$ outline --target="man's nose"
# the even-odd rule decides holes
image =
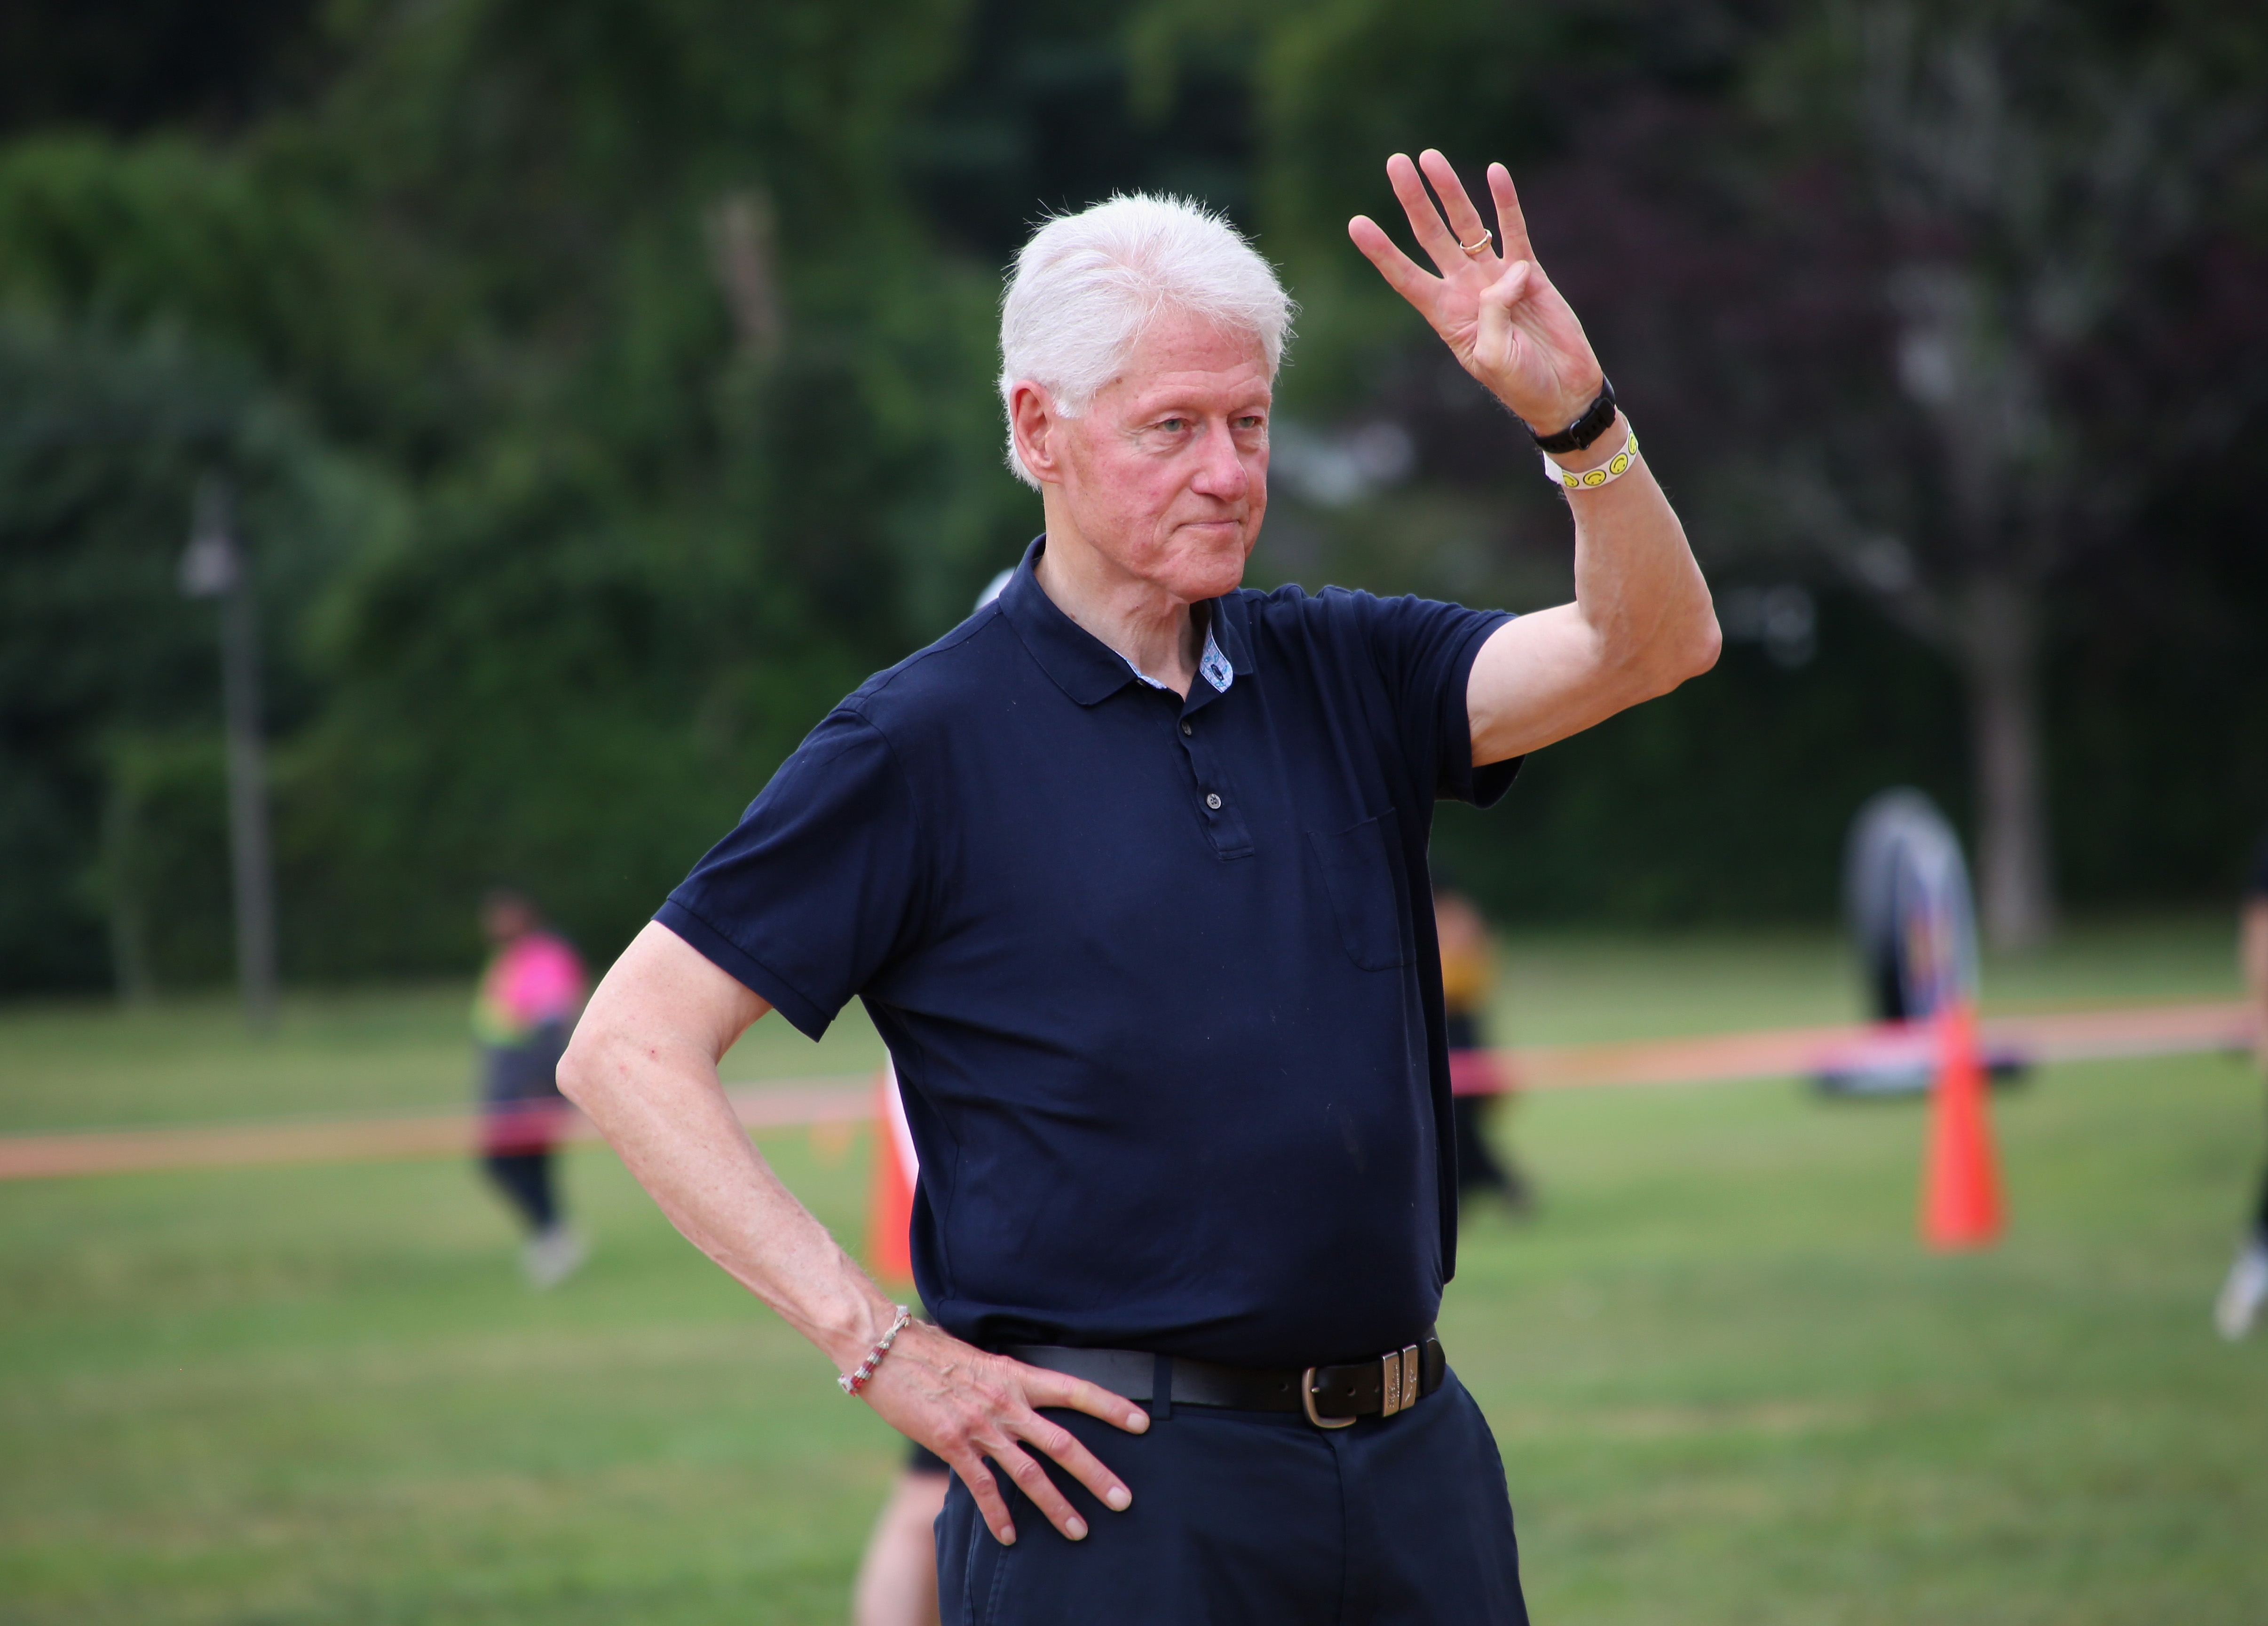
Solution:
[[[1247,493],[1251,477],[1230,430],[1224,422],[1209,425],[1198,448],[1201,464],[1191,487],[1201,494],[1224,500],[1239,500]]]

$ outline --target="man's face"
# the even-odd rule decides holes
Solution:
[[[1054,419],[1052,440],[1069,517],[1094,547],[1130,575],[1154,584],[1184,602],[1217,596],[1236,588],[1258,534],[1265,507],[1271,390],[1266,358],[1257,337],[1229,332],[1186,314],[1170,312],[1160,317],[1131,351],[1123,371],[1079,418]]]

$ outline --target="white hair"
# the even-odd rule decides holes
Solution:
[[[1000,395],[1011,415],[1007,464],[1012,473],[1036,490],[1040,484],[1024,466],[1014,447],[1012,391],[1020,381],[1039,384],[1059,415],[1078,418],[1121,372],[1130,351],[1161,312],[1183,311],[1258,339],[1272,380],[1280,364],[1295,307],[1268,263],[1221,214],[1184,198],[1138,193],[1119,195],[1077,213],[1049,217],[1021,249],[1002,303]]]

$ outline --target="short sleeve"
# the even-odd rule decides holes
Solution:
[[[1370,600],[1368,634],[1373,655],[1393,698],[1402,736],[1429,758],[1417,765],[1428,773],[1437,796],[1490,807],[1504,795],[1518,772],[1521,758],[1475,768],[1471,757],[1468,691],[1472,667],[1488,637],[1513,618],[1506,611],[1476,610],[1461,605],[1412,597]]]
[[[775,1007],[798,1029],[814,1039],[909,941],[922,886],[917,809],[887,739],[867,718],[841,708],[821,723],[781,767],[730,833],[706,854],[653,917]]]

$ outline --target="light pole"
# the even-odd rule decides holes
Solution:
[[[276,1003],[276,960],[272,873],[260,711],[255,616],[243,556],[232,533],[230,486],[224,477],[210,475],[199,484],[192,536],[180,563],[179,581],[184,595],[219,601],[232,896],[239,980],[247,1021],[257,1031],[272,1025]]]

